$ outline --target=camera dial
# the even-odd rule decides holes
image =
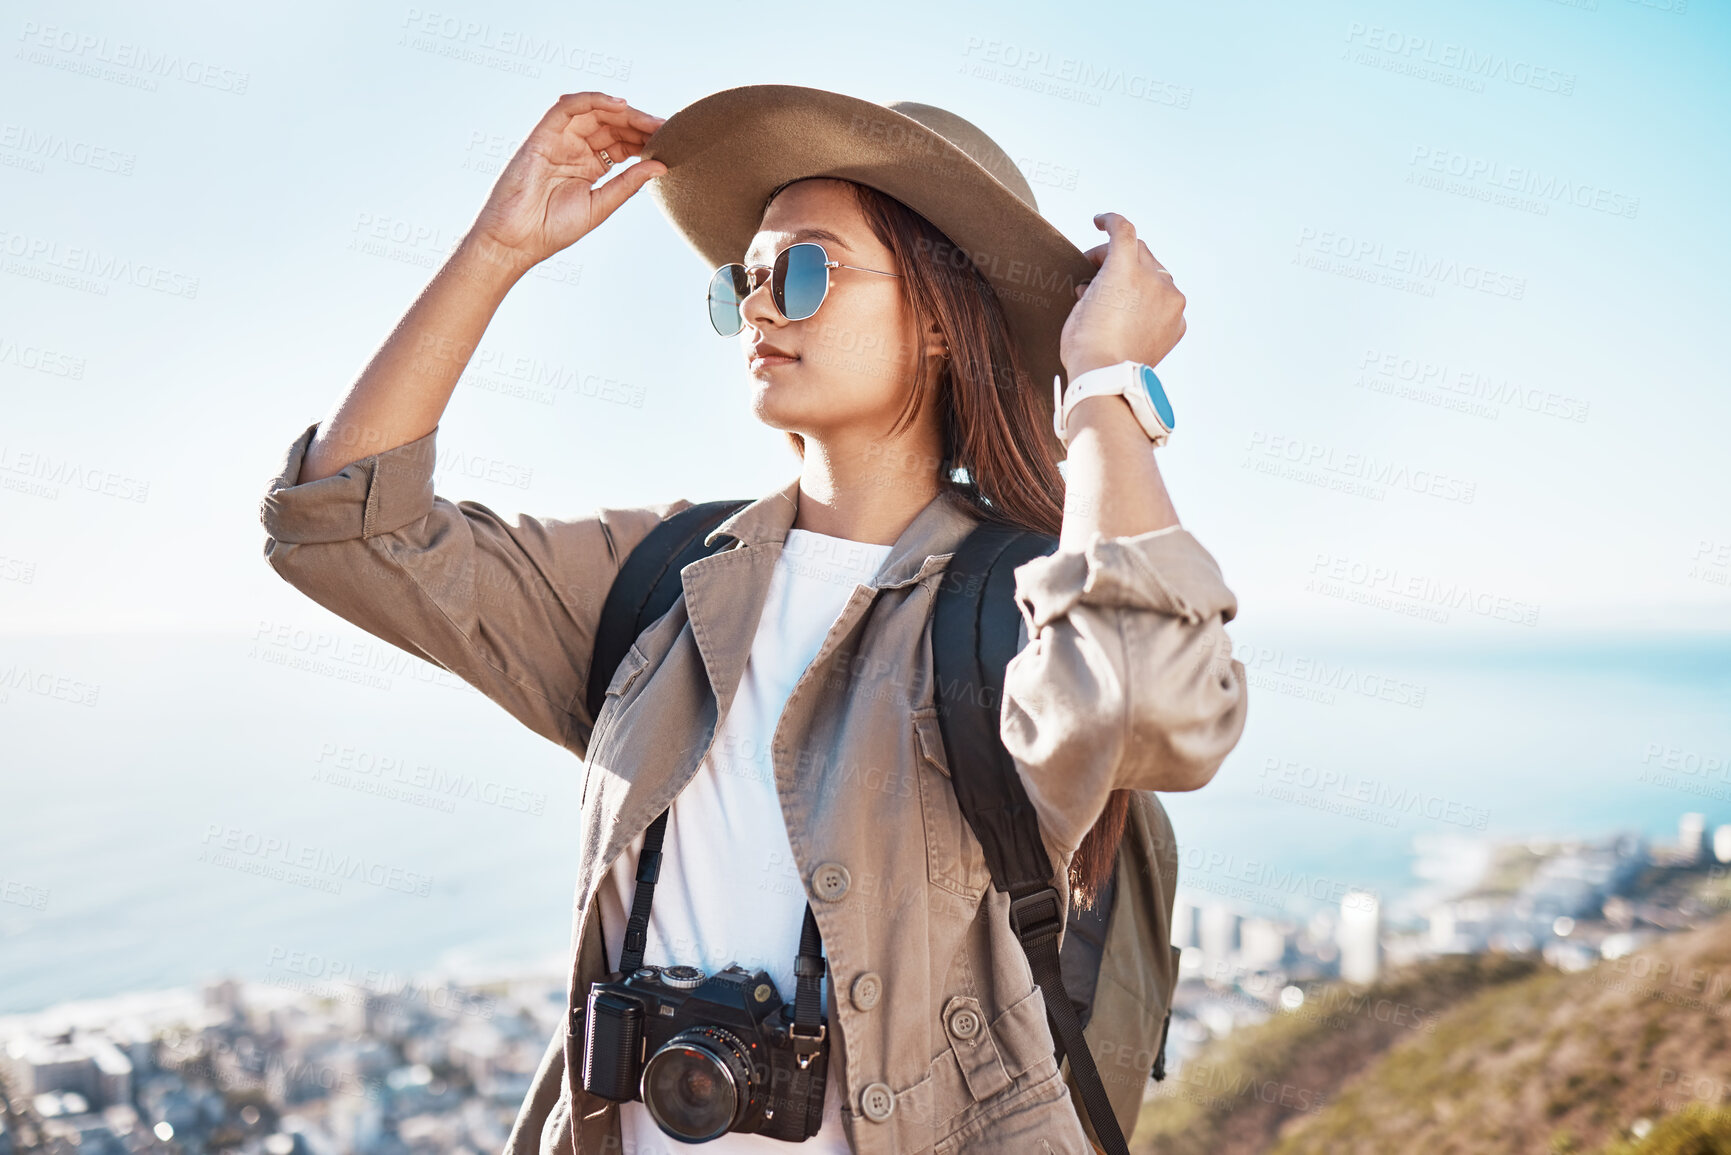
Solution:
[[[694,989],[702,984],[707,976],[698,968],[687,965],[674,965],[662,968],[660,978],[668,986],[681,990]]]

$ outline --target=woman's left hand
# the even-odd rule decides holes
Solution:
[[[1118,213],[1097,214],[1093,222],[1108,234],[1108,242],[1088,250],[1085,254],[1101,273],[1076,289],[1080,298],[1063,325],[1060,341],[1060,357],[1069,380],[1092,369],[1126,361],[1155,365],[1173,348],[1187,329],[1183,314],[1186,299],[1176,287],[1171,276],[1137,235],[1130,221]]]

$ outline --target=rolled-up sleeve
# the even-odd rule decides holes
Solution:
[[[448,670],[488,696],[537,733],[583,755],[591,725],[584,694],[602,603],[624,558],[661,519],[690,503],[599,512],[595,516],[567,520],[516,515],[510,522],[477,501],[450,501],[434,494],[436,429],[418,440],[357,460],[333,476],[297,484],[304,456],[319,427],[315,422],[290,445],[261,502],[265,557],[278,575],[322,606],[372,635]]]
[[[1051,840],[1067,853],[1073,852],[1115,788],[1175,791],[1195,789],[1207,783],[1241,736],[1246,720],[1246,685],[1243,664],[1233,658],[1224,626],[1236,616],[1237,603],[1212,556],[1184,529],[1115,538],[1096,536],[1085,546],[1034,559],[1016,569],[1016,597],[1030,639],[1007,668],[1000,731]]]

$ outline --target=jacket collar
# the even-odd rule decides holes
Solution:
[[[748,504],[720,523],[704,540],[711,545],[718,536],[731,536],[738,544],[688,564],[681,573],[688,618],[716,700],[718,720],[729,710],[742,676],[777,560],[797,512],[798,480]],[[962,500],[945,491],[930,501],[900,534],[868,588],[875,591],[910,585],[943,570],[977,520]]]
[[[874,589],[894,588],[920,579],[945,563],[980,519],[961,499],[946,488],[930,501],[896,539],[888,556],[869,586]],[[796,478],[780,489],[747,504],[716,526],[704,541],[711,545],[718,536],[732,537],[746,548],[766,544],[783,544],[797,514],[800,481]]]

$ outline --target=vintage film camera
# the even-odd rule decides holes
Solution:
[[[649,827],[637,871],[637,886],[618,971],[590,985],[585,1005],[582,1081],[588,1093],[617,1102],[641,1100],[662,1132],[687,1143],[709,1141],[731,1131],[755,1133],[797,1143],[818,1132],[822,1119],[829,1045],[820,994],[825,965],[815,918],[807,904],[795,969],[797,989],[794,1002],[784,1002],[767,972],[731,965],[709,976],[696,967],[643,965],[643,954],[666,817],[665,812]]]
[[[583,1072],[584,1087],[592,1094],[619,1102],[641,1099],[661,1130],[685,1142],[703,1142],[730,1131],[753,1132],[796,1143],[813,1135],[821,1124],[828,1050],[825,1026],[819,1022],[814,1035],[803,1034],[766,972],[732,965],[710,976],[691,966],[642,966],[621,978],[591,984],[587,1001]]]

